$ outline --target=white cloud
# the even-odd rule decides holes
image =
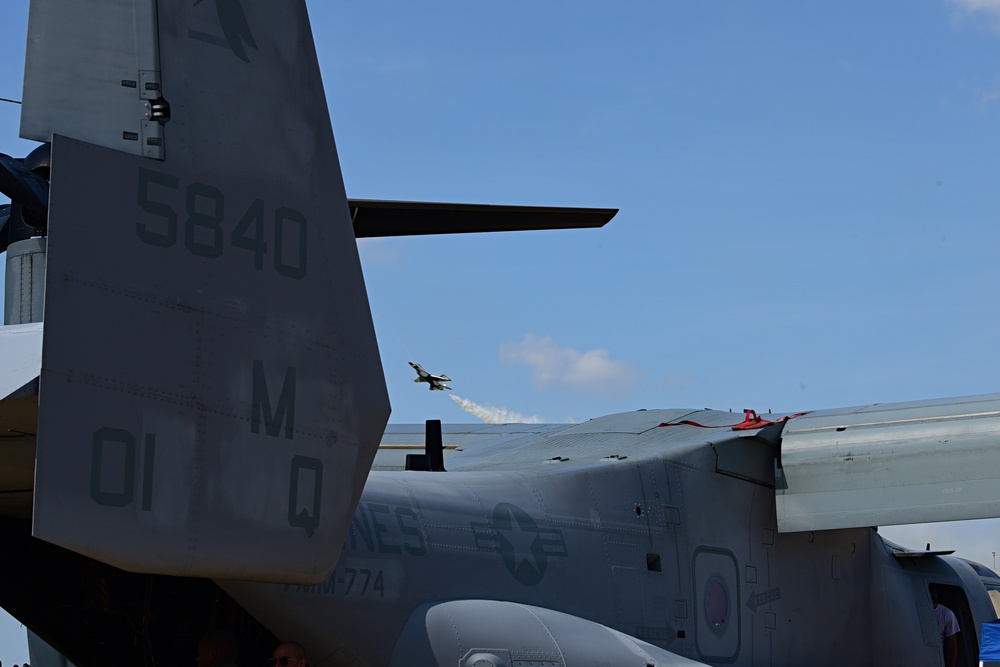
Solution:
[[[639,373],[632,365],[611,359],[608,349],[598,349],[582,352],[558,345],[549,337],[541,337],[528,332],[520,343],[505,343],[500,346],[500,359],[502,363],[526,365],[530,367],[534,384],[542,388],[559,384],[603,394],[618,393],[631,387],[638,379]]]
[[[985,91],[980,94],[980,102],[983,107],[996,103],[1000,98],[1000,89],[995,89],[993,90]]]
[[[992,29],[996,31],[1000,31],[1000,0],[952,0],[953,4],[955,5],[966,14],[982,14],[987,16],[990,20]]]
[[[1000,0],[953,0],[954,4],[969,12],[978,11],[1000,12]]]

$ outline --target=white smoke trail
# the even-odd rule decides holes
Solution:
[[[531,424],[546,423],[540,417],[524,415],[520,413],[503,408],[491,406],[481,406],[472,401],[451,394],[450,398],[458,404],[465,411],[486,423],[493,424],[518,423],[527,423]]]

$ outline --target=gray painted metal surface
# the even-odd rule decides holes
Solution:
[[[784,486],[777,495],[778,526],[781,531],[825,530],[837,528],[986,518],[1000,516],[1000,394],[933,401],[875,405],[857,408],[813,413],[790,421],[782,433],[781,458]]]
[[[389,662],[389,667],[408,667],[412,665],[459,665],[463,667],[505,667],[512,665],[543,667],[572,667],[602,665],[621,667],[688,667],[705,664],[667,652],[656,646],[590,621],[541,607],[489,600],[459,600],[422,606],[415,611],[403,631]],[[508,648],[495,648],[497,626],[520,640]]]
[[[442,442],[446,467],[450,464],[451,460],[470,446],[487,442],[494,446],[532,434],[548,433],[568,428],[571,424],[500,424],[496,425],[476,424],[442,424]],[[403,470],[405,466],[405,458],[407,454],[418,454],[424,452],[425,442],[425,424],[388,424],[382,436],[378,451],[372,465],[372,470]]]
[[[159,38],[156,21],[157,0],[106,0],[102,2],[66,2],[59,0],[32,0],[30,7],[20,134],[23,138],[47,142],[57,133],[130,153],[162,159],[164,152],[163,125],[151,120],[150,100],[160,97]]]
[[[218,13],[215,3],[159,3],[160,63],[172,110],[170,150],[162,163],[59,135],[53,140],[48,265],[33,531],[39,537],[127,570],[209,577],[301,582],[322,580],[333,567],[390,409],[304,2],[244,1]],[[57,39],[63,28],[40,26],[37,10],[32,15],[33,40]],[[232,30],[236,5],[250,32]],[[118,3],[102,3],[89,9],[118,12]]]
[[[43,325],[39,323],[23,324],[0,327],[0,397],[7,398],[39,377],[41,365]]]
[[[656,654],[649,664],[673,664],[676,655],[702,664],[787,665],[824,664],[939,665],[940,651],[927,583],[934,580],[967,592],[967,627],[995,616],[991,600],[968,565],[934,556],[901,560],[871,527],[797,534],[778,532],[772,486],[755,476],[776,462],[778,453],[759,430],[734,431],[742,416],[715,411],[651,410],[610,416],[575,425],[550,425],[519,435],[470,424],[470,439],[449,460],[447,473],[372,472],[337,567],[329,579],[315,586],[276,586],[224,582],[224,588],[278,634],[307,637],[317,665],[382,665],[394,658],[433,650],[435,665],[463,664],[474,647],[512,661],[530,642],[522,625],[503,622],[498,602],[535,607],[560,615],[574,631],[602,635],[592,622],[650,644],[672,657]],[[469,614],[454,613],[454,622],[414,622],[427,610],[452,599],[470,601]],[[616,664],[617,641],[588,644],[589,664]],[[532,659],[571,664],[568,653],[558,658],[538,653]],[[391,440],[413,427],[389,428]],[[483,437],[491,429],[499,431],[495,442]]]

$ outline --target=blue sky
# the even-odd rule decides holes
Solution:
[[[309,4],[348,194],[360,198],[620,208],[606,229],[362,241],[361,254],[396,422],[476,420],[455,399],[508,420],[575,421],[636,408],[675,407],[793,411],[1000,391],[1000,184],[1000,0],[917,0],[910,2],[527,2],[313,2]],[[999,522],[889,530],[914,546],[947,547],[987,564],[1000,545]],[[8,0],[2,12],[7,38],[0,46],[0,97],[20,98],[26,0]],[[0,103],[0,151],[23,156],[27,143],[16,140],[17,107]],[[452,396],[411,382],[410,360],[454,378]],[[0,634],[0,660],[18,662]]]
[[[441,394],[423,395],[409,384],[409,358],[454,378],[458,396],[553,422],[642,407],[680,406],[790,410],[994,391],[1000,358],[992,347],[998,327],[995,205],[1000,36],[989,29],[990,17],[942,1],[874,10],[866,4],[785,5],[633,3],[625,10],[602,3],[449,6],[431,15],[421,6],[315,5],[321,55],[349,194],[359,197],[618,207],[622,212],[605,230],[368,241],[361,246],[396,421],[463,418]],[[349,25],[323,41],[323,25]]]

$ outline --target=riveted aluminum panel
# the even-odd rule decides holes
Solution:
[[[170,149],[162,162],[57,135],[53,141],[47,278],[33,529],[35,536],[128,570],[204,577],[303,582],[324,580],[334,566],[390,410],[305,3],[244,0],[234,3],[159,3],[160,62],[172,109]],[[95,12],[115,3],[91,5]]]
[[[979,396],[895,404],[884,404],[810,414],[790,421],[782,434],[780,481],[776,499],[779,531],[785,532],[1000,517],[1000,395]]]
[[[162,158],[164,148],[163,127],[154,121],[155,128],[145,122],[149,109],[147,101],[161,96],[156,15],[156,0],[106,0],[101,3],[58,0],[32,0],[30,7],[20,134],[23,138],[47,142],[57,133],[130,153]],[[147,141],[152,130],[159,134],[158,140]]]

